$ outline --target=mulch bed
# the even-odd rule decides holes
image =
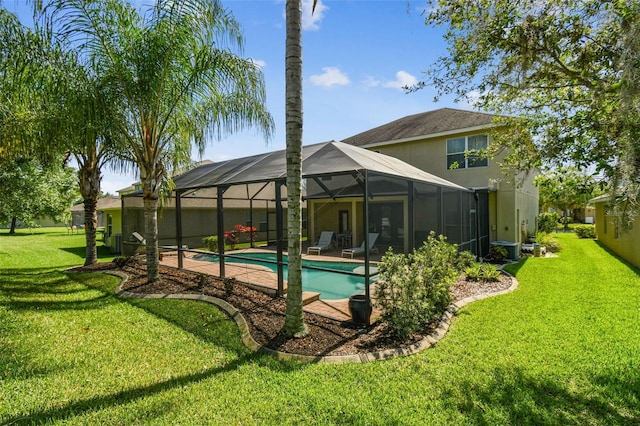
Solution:
[[[283,352],[312,356],[327,355],[348,355],[400,348],[411,345],[427,336],[438,324],[433,324],[430,328],[414,334],[401,341],[394,337],[384,323],[378,321],[365,329],[350,322],[343,322],[304,312],[304,318],[309,330],[308,336],[300,338],[286,338],[280,332],[284,324],[286,299],[276,298],[237,282],[226,283],[218,278],[185,270],[181,270],[160,265],[161,281],[149,284],[146,280],[146,264],[130,258],[124,267],[119,267],[114,263],[100,263],[86,267],[75,268],[75,271],[95,271],[118,270],[127,274],[129,278],[121,289],[142,294],[161,293],[165,294],[180,293],[204,294],[225,300],[237,309],[248,323],[252,337],[260,344],[266,347]],[[471,296],[496,292],[509,288],[512,279],[504,274],[498,282],[476,282],[459,279],[451,288],[452,299],[456,301]]]

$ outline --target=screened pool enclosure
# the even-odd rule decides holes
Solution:
[[[322,231],[333,231],[336,235],[349,238],[341,242],[354,246],[364,245],[362,273],[366,281],[365,291],[369,297],[370,267],[370,235],[378,235],[372,245],[382,254],[391,246],[395,251],[406,252],[421,245],[431,231],[445,235],[449,242],[458,244],[461,249],[481,254],[480,241],[489,236],[479,234],[479,222],[487,213],[478,211],[478,196],[474,191],[449,182],[389,156],[338,142],[333,141],[303,147],[303,234],[311,242],[316,241]],[[220,274],[224,277],[225,251],[224,234],[238,225],[255,228],[255,241],[264,241],[278,252],[279,295],[283,292],[282,266],[283,252],[286,248],[286,158],[284,150],[226,161],[201,165],[175,178],[175,189],[172,197],[159,214],[159,245],[175,246],[182,252],[184,246],[194,249],[203,247],[202,238],[217,234],[220,268]],[[125,197],[123,203],[123,235],[144,231],[142,201],[139,195]]]

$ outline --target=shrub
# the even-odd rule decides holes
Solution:
[[[459,272],[461,272],[465,270],[476,262],[476,256],[469,251],[464,251],[459,253],[456,264],[456,267]]]
[[[112,262],[117,266],[120,268],[122,268],[128,264],[129,260],[129,258],[125,257],[115,257]]]
[[[508,252],[506,248],[502,246],[496,245],[490,245],[489,253],[485,256],[485,260],[493,263],[502,263],[507,256]]]
[[[543,213],[539,214],[538,219],[538,228],[540,232],[549,233],[554,232],[558,226],[559,218],[558,214],[554,212],[550,213],[546,212],[548,213]]]
[[[595,230],[595,226],[591,225],[580,225],[573,228],[575,232],[579,238],[594,238],[596,237]]]
[[[218,250],[218,236],[216,235],[212,235],[214,236],[210,236],[202,238],[202,241],[204,245],[207,249],[208,250],[212,252],[217,252]]]
[[[570,222],[571,223],[573,223],[573,219],[571,217],[567,216],[563,216],[559,218],[559,223],[561,223],[565,232],[568,231]]]
[[[551,234],[543,233],[539,233],[537,240],[539,244],[545,247],[547,251],[555,253],[555,252],[559,252],[562,248],[558,241],[556,237]]]
[[[486,263],[475,263],[465,269],[465,273],[468,280],[475,281],[493,282],[498,280],[500,276],[500,272],[494,265]]]
[[[436,237],[432,232],[422,246],[408,254],[394,254],[391,249],[385,253],[379,266],[380,271],[375,293],[376,305],[382,309],[382,319],[388,323],[392,331],[400,338],[405,338],[412,333],[423,328],[444,312],[451,299],[449,287],[457,279],[459,272],[456,267],[461,260],[456,245],[447,243],[444,236]]]

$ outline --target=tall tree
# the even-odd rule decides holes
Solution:
[[[540,199],[540,205],[543,211],[549,208],[554,208],[569,215],[571,210],[577,208],[584,208],[588,203],[590,199],[597,195],[599,189],[594,178],[591,175],[570,166],[549,170],[534,179],[534,183],[539,189]]]
[[[287,170],[287,198],[288,270],[286,316],[283,333],[288,336],[300,337],[307,334],[308,330],[304,320],[302,307],[301,222],[301,189],[302,161],[301,157],[303,128],[302,85],[302,0],[286,0],[286,50],[285,54],[286,92],[286,148]]]
[[[27,155],[51,162],[62,162],[62,158],[74,157],[78,166],[77,177],[85,208],[86,242],[85,265],[97,262],[96,229],[97,225],[97,200],[100,193],[101,169],[112,153],[107,143],[109,132],[107,124],[112,116],[109,110],[108,94],[101,88],[100,78],[78,63],[70,50],[55,40],[46,24],[46,15],[36,19],[34,29],[27,28],[19,23],[16,18],[3,10],[1,18],[5,24],[0,27],[2,42],[0,46],[3,75],[2,110],[1,116],[3,132],[0,137],[8,155]],[[34,4],[34,15],[38,18],[41,4]]]
[[[104,75],[108,93],[122,102],[121,112],[116,118],[118,138],[123,141],[123,167],[130,162],[137,166],[143,190],[148,281],[158,281],[157,209],[161,183],[175,169],[189,162],[193,144],[202,154],[208,140],[250,126],[258,126],[267,138],[272,134],[273,121],[265,106],[265,95],[262,73],[255,63],[232,52],[242,50],[243,39],[237,20],[216,0],[159,0],[144,13],[140,13],[128,2],[121,0],[59,0],[54,3],[52,20],[62,36],[67,37],[85,63],[90,64],[97,74]]]
[[[60,147],[66,148],[78,166],[77,178],[84,205],[85,245],[85,265],[97,263],[96,233],[97,229],[97,203],[101,193],[102,168],[114,158],[116,149],[114,137],[114,119],[116,115],[114,111],[120,104],[112,98],[104,86],[103,76],[95,75],[91,70],[72,60],[69,60],[60,67],[58,87],[62,87],[62,96],[56,97],[57,117],[46,130],[50,139]]]
[[[471,92],[477,96],[477,106],[488,110],[526,117],[526,120],[509,120],[514,128],[526,126],[535,136],[535,147],[508,135],[497,140],[516,153],[508,158],[520,169],[539,165],[543,162],[554,164],[573,163],[583,170],[591,166],[604,174],[611,183],[610,189],[624,211],[637,213],[640,209],[640,79],[638,55],[640,48],[640,2],[611,0],[549,0],[544,2],[525,0],[456,0],[444,1],[430,0],[427,24],[445,27],[445,39],[448,44],[448,53],[436,61],[427,73],[427,79],[417,86],[436,85],[440,94],[451,94],[466,98]]]
[[[46,165],[41,164],[37,159],[17,156],[12,159],[5,158],[0,161],[0,223],[10,223],[10,233],[14,234],[18,219],[26,226],[32,227],[36,225],[36,219],[48,217],[57,222],[68,222],[72,202],[77,199],[78,192],[73,169],[53,163]]]

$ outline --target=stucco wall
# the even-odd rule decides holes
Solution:
[[[637,219],[631,228],[627,233],[620,227],[616,225],[614,217],[606,215],[605,208],[607,202],[600,202],[595,204],[596,224],[596,235],[599,241],[619,256],[640,269],[640,224]]]
[[[483,133],[475,131],[442,137],[388,145],[383,145],[370,148],[381,153],[398,158],[421,169],[457,184],[470,188],[490,188],[489,205],[489,233],[491,240],[500,240],[520,242],[526,237],[527,233],[535,233],[538,210],[538,189],[533,184],[534,175],[523,175],[512,178],[505,177],[499,165],[500,161],[504,158],[504,154],[489,160],[488,166],[484,167],[461,169],[448,169],[446,157],[446,140],[453,137],[473,135]]]

